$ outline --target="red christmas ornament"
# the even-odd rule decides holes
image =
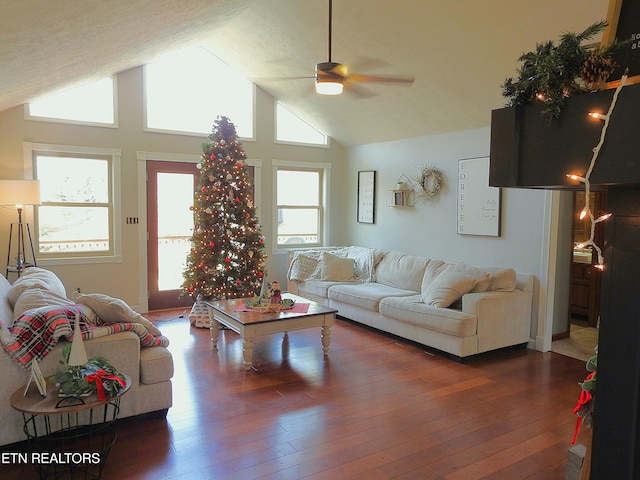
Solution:
[[[240,285],[241,284],[241,280],[239,279],[237,279],[236,282],[236,284]]]
[[[192,204],[189,208],[190,211],[193,211],[194,210],[194,206]]]
[[[190,292],[192,292],[196,289],[192,286],[190,286],[189,289]]]
[[[215,160],[216,156],[215,153],[213,153],[210,155],[210,159],[212,160]]]
[[[237,165],[238,168],[242,168],[243,166],[244,165],[240,162],[238,162]]]
[[[228,257],[226,257],[225,260],[226,263],[230,263],[231,261],[232,260]]]
[[[209,247],[213,248],[214,246],[215,248],[215,242],[212,241],[209,243]]]
[[[206,186],[202,186],[204,187],[201,187],[201,192],[203,192],[203,194],[206,190]]]
[[[201,262],[200,265],[201,269],[202,268],[206,267],[206,263],[205,262]]]
[[[235,203],[240,203],[240,200],[237,196],[235,199]]]
[[[261,278],[263,277],[263,273],[262,271],[258,273],[258,277]]]

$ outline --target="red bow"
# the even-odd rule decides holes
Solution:
[[[101,369],[95,372],[97,373],[87,375],[86,378],[89,383],[96,383],[97,399],[100,401],[106,401],[107,398],[103,383],[104,380],[116,380],[123,388],[127,385],[121,378],[115,375],[109,373],[103,369]]]
[[[577,403],[572,412],[576,414],[586,405],[593,399],[592,394],[586,390],[582,390]],[[577,418],[575,432],[571,443],[575,444],[576,439],[579,432],[583,417],[580,416]],[[595,372],[591,372],[586,378],[585,381],[590,380],[594,376]]]

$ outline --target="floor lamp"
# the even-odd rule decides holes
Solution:
[[[9,272],[16,273],[19,277],[25,268],[36,265],[35,255],[30,228],[28,223],[23,223],[22,217],[23,207],[27,205],[40,205],[40,185],[38,180],[0,180],[0,205],[16,207],[18,214],[18,223],[10,223],[6,275],[7,277]],[[17,252],[15,256],[15,265],[11,263],[12,249],[14,242],[14,227],[17,240]],[[27,252],[24,244],[27,239],[29,248],[30,246],[31,261],[28,261],[26,256]]]

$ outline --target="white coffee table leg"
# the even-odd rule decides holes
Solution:
[[[211,339],[213,344],[216,348],[217,350],[217,344],[219,336],[219,331],[220,325],[214,318],[210,318],[210,331]]]
[[[245,336],[243,339],[243,357],[245,370],[250,370],[252,366],[252,360],[254,345],[254,338]]]
[[[321,334],[323,350],[325,356],[328,355],[331,338],[331,326],[322,326]]]

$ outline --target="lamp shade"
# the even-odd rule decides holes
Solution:
[[[39,180],[0,180],[0,205],[40,205],[40,184]]]

